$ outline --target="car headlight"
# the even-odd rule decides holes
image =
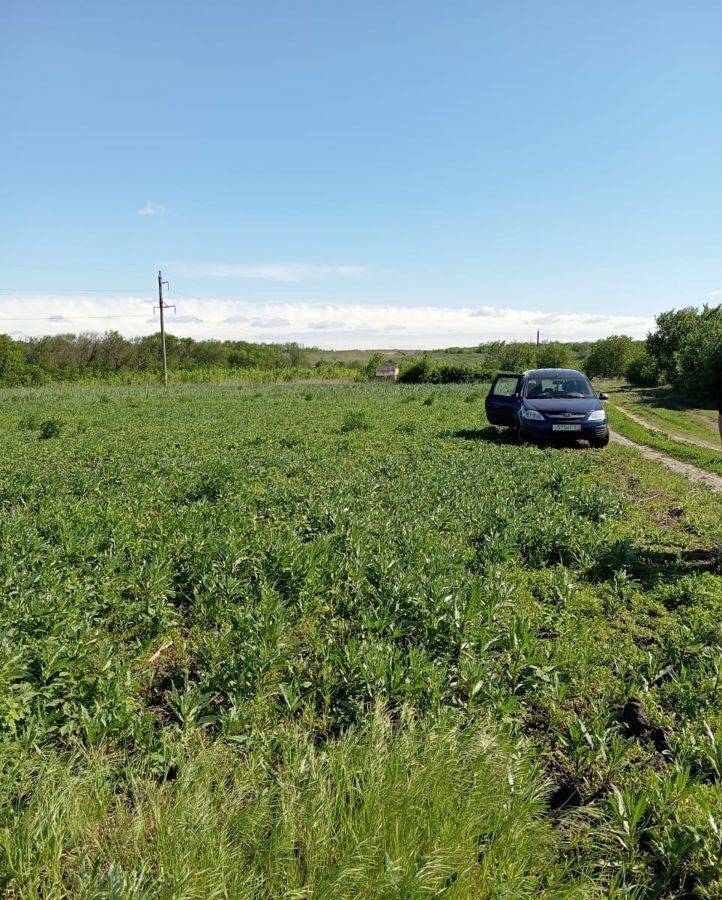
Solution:
[[[522,417],[526,419],[534,420],[539,421],[544,421],[543,415],[536,410],[527,408],[524,408],[522,412]]]
[[[595,410],[590,413],[588,417],[588,421],[593,422],[598,422],[605,421],[607,417],[605,410],[601,409],[599,410]]]

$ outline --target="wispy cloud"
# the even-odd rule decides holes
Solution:
[[[344,329],[345,325],[344,321],[330,319],[330,320],[308,321],[308,328],[313,331],[326,331],[330,330],[339,331]]]
[[[251,319],[250,327],[255,328],[280,328],[290,326],[291,324],[290,320],[286,318],[277,316],[269,316]]]
[[[357,277],[365,272],[365,267],[354,265],[319,265],[304,263],[279,263],[263,265],[243,265],[223,263],[189,263],[177,262],[169,264],[168,268],[177,274],[217,278],[268,280],[279,282],[297,282],[330,277]]]
[[[238,324],[245,323],[249,322],[249,317],[244,315],[233,315],[223,319],[221,324]]]
[[[157,204],[148,200],[144,206],[137,210],[137,214],[141,216],[154,216],[163,215],[167,212],[166,207],[160,204]]]
[[[505,314],[505,309],[489,306],[485,306],[471,312],[470,316],[474,317],[497,318],[503,318]]]

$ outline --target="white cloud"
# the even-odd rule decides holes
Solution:
[[[290,320],[279,316],[268,316],[266,317],[260,317],[252,319],[250,323],[250,327],[255,328],[279,328],[289,326],[291,325]]]
[[[178,315],[169,314],[165,320],[170,333],[176,323],[184,335],[203,338],[291,341],[337,349],[395,347],[421,349],[449,346],[469,346],[489,340],[534,340],[539,328],[544,340],[591,340],[617,333],[626,333],[642,339],[654,327],[653,316],[602,315],[594,311],[576,312],[550,312],[526,309],[481,307],[495,310],[493,315],[478,315],[479,308],[430,306],[395,306],[358,303],[348,304],[320,304],[295,302],[261,303],[185,297],[177,301]],[[32,335],[116,329],[129,336],[153,333],[159,329],[158,315],[150,319],[144,297],[95,297],[59,295],[3,297],[2,317],[7,320],[6,328],[14,327]]]
[[[329,277],[356,277],[365,271],[363,266],[341,265],[335,266],[300,263],[281,263],[251,266],[222,263],[189,263],[175,262],[167,265],[176,274],[206,277],[265,280],[281,282],[296,282]]]
[[[603,323],[606,319],[606,317],[602,315],[588,315],[584,317],[584,321],[589,324],[594,324]]]
[[[167,212],[166,207],[160,204],[157,204],[148,200],[144,206],[137,210],[137,214],[141,216],[156,216],[165,214]]]
[[[498,318],[502,318],[505,314],[505,310],[500,308],[490,306],[486,306],[470,312],[469,315],[473,317]]]
[[[339,331],[344,329],[345,323],[340,320],[321,320],[317,321],[309,321],[307,324],[310,330],[324,331],[331,330]]]

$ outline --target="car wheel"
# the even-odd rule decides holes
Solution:
[[[601,449],[607,446],[609,442],[609,433],[605,437],[601,438],[594,438],[589,441],[591,447],[594,448]]]

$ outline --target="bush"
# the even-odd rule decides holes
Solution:
[[[585,362],[585,372],[590,377],[611,377],[624,376],[629,366],[635,357],[639,355],[641,343],[626,335],[614,335],[595,342]]]
[[[401,371],[399,380],[404,383],[455,384],[467,384],[490,381],[492,376],[491,372],[462,365],[442,363],[436,366],[428,354],[424,354],[424,356],[415,358]]]
[[[698,328],[701,313],[694,307],[688,307],[678,310],[664,311],[655,318],[656,330],[648,335],[646,342],[646,351],[655,359],[660,376],[665,380],[673,384],[675,378],[678,354],[687,338]]]
[[[577,367],[578,363],[576,355],[568,345],[557,342],[551,342],[543,344],[537,348],[537,354],[536,365],[540,368],[569,368],[573,369]]]
[[[22,353],[19,344],[12,340],[8,335],[0,334],[0,384],[11,386],[22,383],[22,375],[24,367]]]
[[[697,327],[683,341],[678,355],[676,368],[672,383],[680,391],[697,402],[703,399],[708,402],[716,400],[722,374],[722,307],[718,307],[715,311],[709,311],[716,313],[701,316]]]
[[[647,337],[646,350],[654,360],[661,378],[667,380],[676,390],[697,402],[701,400],[709,402],[716,399],[722,364],[722,306],[712,307],[705,305],[701,311],[693,307],[665,312],[656,317],[656,330]]]
[[[40,424],[39,433],[40,439],[45,440],[58,436],[61,432],[63,424],[61,420],[53,418],[45,420]]]
[[[374,353],[371,357],[366,365],[360,370],[368,380],[373,380],[379,365],[383,359],[383,355],[380,353]]]
[[[431,358],[427,353],[422,356],[414,358],[408,363],[402,366],[400,370],[399,381],[405,383],[425,383],[428,379],[429,374],[432,368]]]
[[[656,386],[659,382],[659,371],[656,360],[647,352],[643,351],[630,362],[625,373],[625,376],[631,385],[641,387],[651,387]]]
[[[363,411],[352,411],[345,415],[339,430],[340,433],[347,433],[358,430],[369,430],[370,426]]]
[[[491,379],[491,373],[461,365],[443,364],[430,371],[426,380],[428,383],[443,384],[464,384],[488,381]]]
[[[514,372],[521,372],[536,367],[537,363],[537,350],[534,344],[528,343],[512,343],[505,346],[500,358],[499,368],[501,371]]]

